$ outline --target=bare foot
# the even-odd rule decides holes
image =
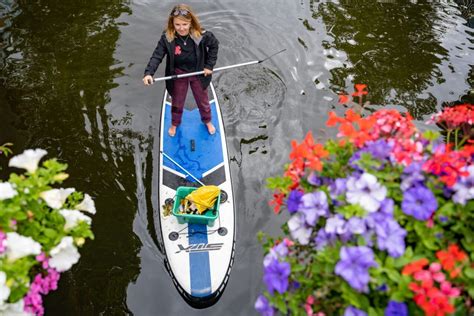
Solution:
[[[168,133],[170,137],[174,137],[176,133],[176,126],[172,125],[171,126],[168,131]]]
[[[216,130],[213,124],[211,123],[213,122],[210,122],[206,123],[206,126],[210,135],[211,135],[215,134]]]

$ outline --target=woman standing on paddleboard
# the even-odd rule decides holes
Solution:
[[[166,88],[172,98],[172,124],[167,133],[172,137],[176,134],[176,128],[180,125],[188,87],[191,86],[192,92],[200,112],[202,122],[206,125],[208,132],[213,135],[216,130],[211,121],[211,112],[207,90],[212,78],[212,70],[217,61],[218,47],[218,41],[211,32],[203,30],[196,16],[189,5],[180,4],[173,8],[168,19],[167,27],[161,37],[145,70],[143,81],[146,86],[154,83],[153,76],[165,55],[167,56],[165,74],[166,76],[175,75],[200,71],[204,71],[204,75],[194,76],[166,81]]]

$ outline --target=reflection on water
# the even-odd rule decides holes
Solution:
[[[71,177],[67,184],[96,197],[96,204],[99,211],[94,217],[93,228],[96,238],[81,250],[82,256],[80,261],[70,272],[63,274],[57,291],[46,298],[46,309],[50,315],[95,315],[99,314],[116,315],[130,312],[124,301],[126,288],[139,274],[139,259],[137,255],[140,243],[133,232],[132,225],[136,208],[136,198],[127,192],[134,192],[134,177],[133,148],[126,139],[141,139],[132,131],[127,136],[126,131],[116,132],[115,125],[127,125],[127,116],[120,122],[111,120],[105,108],[109,101],[109,90],[116,86],[113,82],[115,77],[122,76],[124,70],[116,66],[113,55],[120,32],[115,22],[116,17],[129,10],[125,1],[72,1],[20,1],[3,7],[2,24],[1,70],[0,75],[1,104],[2,124],[0,128],[1,142],[6,137],[15,144],[15,151],[20,153],[23,148],[41,147],[47,149],[50,156],[56,156],[68,163]]]
[[[351,64],[346,67],[333,67],[332,72],[331,89],[343,91],[346,86],[346,78],[350,75],[354,82],[363,82],[369,86],[372,102],[381,104],[395,102],[406,105],[415,116],[419,118],[424,114],[433,113],[437,105],[436,98],[430,93],[419,96],[434,82],[441,84],[445,79],[441,68],[443,61],[447,61],[448,51],[442,44],[442,37],[453,24],[440,8],[430,3],[419,3],[401,2],[396,4],[384,3],[374,3],[374,1],[343,1],[339,4],[327,3],[317,6],[316,16],[321,15],[334,41],[324,43],[328,59],[337,60],[337,54],[342,50]]]
[[[474,99],[474,80],[473,45],[474,41],[473,12],[468,0],[443,3],[424,1],[348,1],[301,1],[249,0],[192,3],[205,27],[213,32],[221,43],[217,67],[263,58],[284,48],[288,50],[262,64],[215,74],[214,82],[224,116],[237,213],[237,235],[236,258],[227,288],[219,302],[207,310],[193,310],[178,295],[164,267],[158,220],[157,183],[160,105],[164,87],[161,83],[147,89],[139,85],[143,70],[174,2],[141,0],[125,1],[1,0],[0,6],[0,142],[13,141],[17,153],[28,147],[42,147],[68,164],[71,177],[66,184],[94,195],[98,211],[92,224],[97,238],[83,247],[81,261],[62,277],[59,290],[46,297],[47,315],[156,315],[254,315],[253,303],[262,288],[262,253],[255,236],[260,229],[276,235],[286,215],[275,217],[267,204],[271,193],[264,187],[265,179],[280,173],[288,158],[291,138],[301,139],[310,129],[318,139],[329,137],[324,127],[327,110],[337,108],[337,95],[342,91],[352,92],[353,83],[367,83],[371,103],[381,105],[396,104],[400,109],[407,108],[418,118],[433,112],[445,102]]]

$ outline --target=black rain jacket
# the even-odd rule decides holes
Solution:
[[[198,38],[190,36],[196,46],[197,68],[196,66],[197,71],[201,71],[205,68],[212,70],[215,65],[217,60],[218,48],[219,42],[211,32],[207,31],[203,31],[202,36]],[[144,75],[149,75],[153,76],[165,55],[167,56],[166,61],[165,76],[175,75],[174,55],[175,47],[175,40],[170,40],[164,31],[149,61],[145,70]],[[212,76],[199,75],[199,78],[204,89],[208,87],[212,79]],[[174,83],[174,80],[166,80],[166,88],[169,94],[172,95]]]

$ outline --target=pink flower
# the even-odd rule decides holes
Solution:
[[[6,248],[5,242],[7,238],[7,236],[4,232],[0,231],[0,254],[5,252]]]
[[[446,281],[443,281],[440,286],[441,292],[447,296],[452,297],[458,297],[460,294],[460,289],[453,287],[452,286],[450,282]]]
[[[304,306],[307,316],[311,316],[315,315],[313,313],[312,305],[314,304],[314,297],[311,295],[309,295],[306,300],[306,302]]]

